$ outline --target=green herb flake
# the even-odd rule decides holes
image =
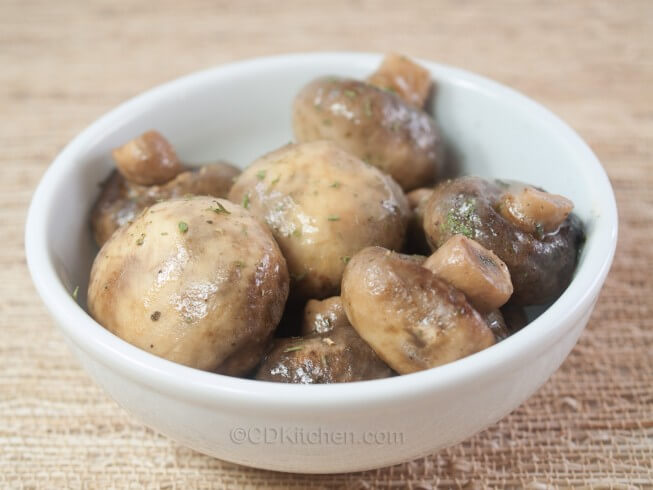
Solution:
[[[79,285],[77,285],[72,292],[72,298],[76,301],[77,301],[79,292]]]
[[[337,215],[331,215],[327,217],[328,221],[339,221],[340,219],[341,218]]]
[[[334,188],[340,188],[342,184],[338,181],[334,181],[329,187]]]
[[[271,185],[273,185],[279,182],[280,178],[280,176],[277,176],[271,183]]]
[[[216,201],[214,201],[214,202],[216,206],[215,208],[210,208],[208,209],[218,214],[231,214],[220,202]]]
[[[248,209],[250,201],[249,194],[248,192],[243,198],[243,200],[242,204],[243,208]]]
[[[345,265],[349,263],[351,259],[351,257],[349,256],[342,256],[341,259]]]
[[[468,198],[447,213],[445,221],[440,224],[440,229],[445,233],[450,233],[451,235],[460,234],[473,239],[475,232],[474,220],[476,209],[476,202],[475,198]]]
[[[344,90],[344,94],[348,97],[353,99],[354,98],[359,94],[353,90],[346,89],[348,90]]]
[[[245,268],[245,262],[244,262],[241,260],[236,260],[234,263],[237,268],[242,269],[244,266]]]
[[[139,246],[143,245],[145,236],[145,233],[142,233],[136,241],[136,244]]]
[[[323,125],[327,126],[331,126],[332,122],[330,119],[325,119],[322,121]]]
[[[266,176],[266,170],[261,170],[257,172],[256,177],[260,180],[264,180]]]
[[[372,110],[372,105],[370,100],[368,99],[367,98],[364,102],[364,110],[365,114],[367,117],[371,117],[373,115]]]
[[[300,237],[302,236],[302,232],[299,228],[295,228],[292,233],[292,235],[296,237]]]
[[[186,233],[188,230],[188,226],[186,222],[180,221],[178,224],[178,228],[181,233]]]
[[[284,350],[283,352],[286,353],[302,350],[304,346],[300,345],[294,345],[296,346],[292,346],[285,349]]]

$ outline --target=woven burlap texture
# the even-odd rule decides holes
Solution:
[[[143,2],[2,0],[0,9],[0,222],[3,235],[0,246],[0,488],[132,487],[169,488],[421,488],[552,487],[619,488],[653,487],[653,248],[649,241],[653,236],[653,3],[646,1],[612,2],[468,2],[444,1],[384,2],[371,0],[210,2],[204,0]],[[580,132],[604,164],[617,193],[621,232],[615,262],[587,329],[563,366],[541,390],[504,420],[460,445],[403,465],[363,473],[331,476],[285,475],[239,467],[191,451],[139,425],[91,382],[70,354],[36,294],[27,273],[23,249],[24,218],[33,189],[55,154],[81,129],[116,104],[149,87],[191,71],[242,58],[293,51],[326,49],[381,51],[394,50],[463,67],[507,83],[546,104]]]

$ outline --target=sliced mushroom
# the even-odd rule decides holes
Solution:
[[[185,170],[183,165],[181,164],[173,147],[159,132],[151,130],[128,142],[122,146],[113,150],[112,154],[119,171],[128,181],[141,185],[158,185],[166,183]]]
[[[369,247],[354,255],[345,270],[342,286],[342,300],[347,316],[358,333],[390,367],[402,374],[409,373],[445,364],[479,351],[495,343],[494,335],[482,317],[468,302],[465,295],[438,277],[411,257],[389,251],[380,247]]]
[[[395,93],[407,102],[417,107],[423,107],[430,94],[432,87],[432,80],[429,72],[424,68],[403,55],[392,53],[385,56],[379,68],[368,79],[369,83],[382,89],[389,90]]]
[[[505,263],[491,251],[485,248],[477,242],[462,235],[454,235],[439,248],[424,262],[424,266],[443,279],[464,293],[478,311],[485,312],[496,309],[505,304],[513,293],[513,287],[508,269]]]

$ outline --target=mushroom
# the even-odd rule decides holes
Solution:
[[[129,181],[140,185],[158,185],[166,183],[185,170],[180,162],[172,145],[157,131],[150,130],[120,147],[113,150],[112,154],[119,172]]]
[[[243,208],[226,200],[201,196],[160,202],[141,212],[132,223],[117,230],[101,249],[92,266],[88,291],[88,306],[90,314],[107,329],[128,342],[146,351],[175,362],[200,369],[238,375],[246,374],[258,363],[273,332],[281,317],[288,293],[289,281],[285,260],[267,228]]]
[[[358,333],[390,367],[401,374],[409,373],[445,364],[479,351],[495,343],[495,336],[483,318],[469,303],[465,295],[421,265],[419,260],[378,247],[368,247],[354,256],[348,264],[343,277],[341,297],[347,316]]]
[[[227,163],[219,162],[183,172],[164,185],[142,186],[127,181],[120,172],[114,171],[101,185],[102,191],[91,212],[91,226],[97,245],[103,245],[118,228],[131,221],[145,208],[161,200],[192,195],[205,195],[222,198],[226,197],[235,177],[239,174],[240,170]]]
[[[503,196],[507,187],[502,181],[490,182],[477,177],[467,176],[444,182],[437,186],[424,207],[424,228],[431,247],[436,250],[454,235],[461,234],[475,241],[495,254],[507,265],[514,289],[511,301],[518,305],[545,304],[557,298],[565,289],[571,280],[577,261],[578,254],[584,239],[583,223],[572,213],[553,231],[541,233],[537,230],[530,232],[525,231],[512,220],[507,219],[500,211]]]
[[[337,327],[350,325],[349,321],[346,316],[340,296],[335,296],[322,300],[309,300],[306,305],[303,314],[301,329],[302,336],[314,334],[324,334],[328,333]]]
[[[479,312],[487,312],[498,308],[507,302],[514,290],[506,264],[491,251],[486,249],[477,242],[462,235],[458,234],[451,237],[424,262],[423,266],[464,293],[470,301]]]
[[[291,296],[298,298],[325,298],[338,293],[345,265],[354,254],[369,245],[379,245],[398,250],[402,245],[410,213],[405,196],[393,179],[329,142],[320,141],[286,146],[262,157],[247,168],[237,179],[229,194],[230,200],[240,203],[269,226],[287,261],[292,280]]]
[[[531,234],[536,232],[540,234],[554,232],[565,220],[573,209],[573,202],[563,196],[549,193],[528,185],[517,183],[510,186],[499,199],[498,208],[503,217],[510,221],[523,231]]]
[[[501,341],[510,336],[511,332],[507,325],[503,315],[499,309],[495,309],[488,312],[484,314],[484,318],[488,326],[492,331],[494,335],[497,342]]]
[[[397,95],[357,80],[327,77],[318,79],[305,86],[297,96],[293,105],[293,129],[297,141],[304,142],[319,140],[331,140],[347,151],[368,163],[391,175],[405,191],[432,184],[441,172],[443,153],[441,146],[440,133],[435,122],[427,113],[403,100]]]
[[[256,374],[258,380],[303,384],[336,383],[377,379],[392,376],[393,372],[360,337],[350,325],[337,326],[327,334],[314,334],[309,337],[277,339],[274,347],[263,361]]]
[[[383,89],[392,91],[402,98],[403,100],[416,107],[422,108],[429,97],[432,87],[432,82],[430,74],[427,70],[407,57],[399,54],[392,53],[385,56],[380,66],[367,80],[370,84]]]

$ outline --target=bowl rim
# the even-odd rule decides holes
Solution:
[[[28,267],[38,293],[66,337],[93,359],[108,368],[154,391],[215,406],[265,403],[266,408],[286,409],[290,406],[322,411],[354,404],[382,402],[391,403],[419,396],[474,380],[489,380],[499,372],[527,358],[534,348],[549,349],[591,309],[611,265],[617,243],[618,217],[614,194],[607,175],[594,153],[574,130],[543,106],[515,90],[471,72],[426,60],[418,60],[437,78],[444,78],[522,108],[541,120],[579,154],[578,164],[584,172],[585,185],[601,197],[594,223],[594,246],[584,252],[585,256],[568,288],[552,305],[527,327],[494,346],[449,364],[411,374],[376,380],[337,384],[299,385],[276,383],[224,376],[191,368],[166,360],[135,347],[106,330],[75,301],[57,274],[49,247],[47,214],[40,211],[50,207],[65,175],[73,167],[77,156],[92,148],[108,129],[121,125],[134,113],[144,111],[183,89],[187,91],[219,79],[264,70],[268,67],[291,66],[301,63],[345,63],[378,61],[382,55],[377,53],[343,52],[311,52],[285,54],[233,62],[190,74],[155,87],[124,102],[95,121],[75,137],[59,154],[44,173],[32,198],[26,221],[25,248]]]

